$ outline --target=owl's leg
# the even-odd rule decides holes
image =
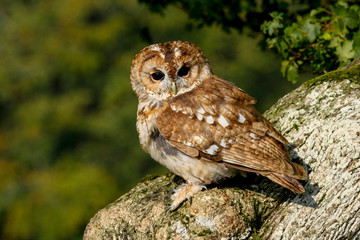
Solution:
[[[187,184],[183,184],[175,190],[175,192],[171,197],[171,199],[174,201],[168,209],[168,210],[172,211],[178,208],[181,203],[186,200],[192,201],[191,200],[191,199],[193,196],[204,188],[207,188],[203,185],[194,184],[190,183],[185,183]]]

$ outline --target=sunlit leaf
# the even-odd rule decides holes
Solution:
[[[347,64],[349,61],[349,60],[353,58],[355,54],[355,52],[353,49],[353,41],[346,41],[341,45],[337,46],[336,51],[340,59],[340,60],[343,64]]]
[[[309,37],[310,42],[313,42],[317,37],[320,33],[320,29],[321,29],[320,25],[317,23],[314,24],[309,21],[307,21],[303,27],[302,29],[305,34],[306,32],[308,39]]]

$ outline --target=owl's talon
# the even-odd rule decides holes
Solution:
[[[176,189],[172,189],[167,191],[168,195],[166,196],[165,197],[166,200],[172,199],[172,195],[176,193]]]
[[[179,187],[175,191],[175,192],[171,197],[171,199],[174,201],[168,209],[170,211],[176,210],[180,205],[180,204],[186,200],[188,200],[191,205],[192,201],[192,197],[197,193],[203,189],[203,186],[201,185],[194,185],[190,183],[188,184],[184,184]]]

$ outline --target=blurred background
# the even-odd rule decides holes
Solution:
[[[281,97],[297,86],[284,79],[280,72],[280,59],[271,53],[261,50],[258,44],[261,37],[253,34],[249,37],[245,28],[242,33],[230,30],[226,32],[217,25],[198,27],[192,23],[187,14],[171,5],[160,14],[151,12],[147,6],[134,0],[51,0],[1,0],[0,5],[0,239],[80,239],[87,223],[96,212],[115,200],[149,174],[160,174],[168,171],[143,152],[139,144],[135,125],[136,121],[137,99],[130,86],[129,73],[131,62],[136,53],[149,44],[174,40],[184,40],[193,42],[201,48],[209,60],[215,74],[234,83],[258,99],[257,110],[264,112]]]

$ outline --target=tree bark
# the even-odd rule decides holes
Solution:
[[[247,178],[237,177],[218,185],[212,186],[196,195],[191,204],[185,201],[177,211],[170,212],[166,211],[172,200],[168,199],[172,190],[182,183],[182,179],[171,174],[146,178],[134,188],[113,203],[98,212],[90,221],[84,233],[84,239],[226,239],[360,239],[360,87],[359,83],[360,65],[351,68],[331,72],[307,82],[278,101],[265,115],[286,138],[292,143],[291,152],[293,160],[304,165],[310,173],[305,186],[306,192],[300,195],[296,195],[265,178],[251,174]]]

